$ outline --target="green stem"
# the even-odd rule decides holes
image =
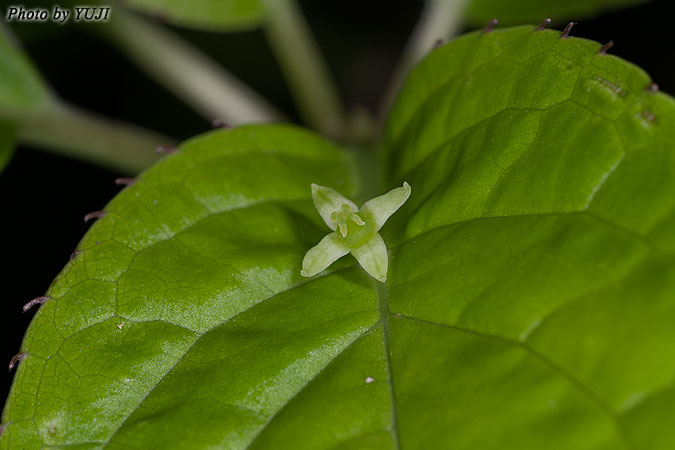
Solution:
[[[106,38],[129,58],[156,80],[209,120],[221,119],[231,125],[237,125],[254,122],[266,122],[282,120],[282,115],[272,106],[251,89],[226,71],[204,54],[172,32],[164,27],[158,26],[147,20],[118,8],[112,16],[110,21],[98,28]]]
[[[380,118],[382,122],[409,72],[433,47],[438,40],[446,40],[455,36],[460,29],[464,10],[469,0],[427,0],[426,5],[408,42],[383,99],[383,103],[380,112]]]
[[[158,159],[154,151],[158,145],[171,145],[173,140],[162,135],[120,122],[114,122],[59,102],[54,102],[42,112],[21,118],[17,131],[18,141],[58,154],[67,156],[108,167],[129,174],[135,174],[146,168]]]
[[[336,88],[319,49],[309,29],[295,0],[265,0],[268,16],[265,30],[270,44],[284,73],[301,115],[309,125],[330,136],[337,136],[342,126],[343,114]]]

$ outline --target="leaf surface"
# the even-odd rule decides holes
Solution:
[[[436,50],[412,72],[391,114],[382,147],[388,189],[409,181],[413,195],[381,230],[390,252],[389,276],[385,286],[369,278],[349,255],[309,281],[299,276],[304,253],[329,232],[311,201],[311,183],[332,187],[352,199],[364,200],[350,154],[305,131],[286,126],[253,126],[215,132],[192,139],[115,198],[79,246],[80,252],[56,279],[24,340],[22,361],[4,414],[0,448],[155,449],[542,449],[667,449],[675,436],[670,425],[675,418],[675,238],[675,106],[671,97],[650,91],[646,74],[616,57],[598,54],[599,44],[579,39],[559,39],[558,32],[523,27],[469,34]]]
[[[129,0],[125,2],[130,6],[139,10],[159,15],[170,22],[179,25],[214,31],[234,31],[255,28],[263,23],[265,16],[265,9],[261,0]]]
[[[515,25],[525,23],[538,23],[546,17],[552,18],[556,21],[567,20],[577,20],[584,17],[592,16],[605,11],[642,3],[648,0],[568,0],[564,1],[554,0],[471,0],[467,8],[466,16],[469,21],[476,24],[484,24],[493,18],[498,18],[501,25]]]

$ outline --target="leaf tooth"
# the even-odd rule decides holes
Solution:
[[[172,154],[176,152],[178,150],[174,147],[170,146],[159,146],[155,149],[155,153],[160,154]]]
[[[16,365],[27,357],[27,353],[23,352],[22,352],[13,356],[10,361],[9,366],[9,371],[11,372]]]
[[[131,186],[135,184],[136,183],[136,179],[132,178],[116,178],[115,181],[114,181],[116,185]]]
[[[562,32],[560,37],[561,39],[565,39],[570,37],[569,34],[571,30],[577,23],[576,21],[569,22]]]
[[[549,18],[545,18],[538,26],[535,31],[540,31],[544,30],[547,26],[551,24],[551,19]]]
[[[31,309],[34,306],[38,304],[41,305],[45,303],[49,300],[49,296],[43,296],[32,299],[23,306],[23,311],[24,313]]]
[[[498,23],[498,19],[494,18],[493,18],[486,24],[483,30],[483,33],[489,33]]]
[[[604,55],[605,55],[608,50],[614,45],[614,41],[612,40],[611,40],[606,43],[607,44],[602,45],[598,51],[599,54]]]
[[[87,223],[94,219],[98,219],[103,218],[106,214],[106,212],[102,211],[94,211],[89,213],[84,216],[84,222]]]

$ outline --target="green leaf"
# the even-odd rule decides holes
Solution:
[[[8,164],[12,156],[14,149],[15,127],[12,123],[4,121],[0,121],[0,171]]]
[[[374,282],[349,255],[309,281],[299,275],[304,254],[328,231],[311,200],[311,183],[328,186],[352,199],[373,197],[361,191],[351,157],[315,135],[287,126],[253,126],[214,132],[191,140],[115,198],[78,247],[80,252],[54,281],[24,340],[22,360],[4,414],[0,448],[155,449],[249,448],[254,449],[549,449],[554,450],[667,449],[673,441],[675,357],[675,105],[672,98],[646,89],[650,81],[642,71],[614,57],[597,53],[600,44],[523,27],[467,35],[434,51],[410,76],[391,114],[382,146],[388,181],[379,194],[408,180],[413,194],[380,230],[390,251],[387,284]]]
[[[215,31],[235,31],[255,28],[261,25],[265,18],[265,9],[261,0],[127,0],[125,4],[139,10],[159,15],[171,23],[184,26]]]
[[[50,94],[45,84],[31,63],[21,50],[11,41],[7,31],[0,25],[0,118],[19,118],[42,110],[50,102]]]
[[[513,25],[525,23],[538,23],[547,17],[552,18],[557,21],[568,19],[578,19],[598,14],[604,11],[644,3],[646,0],[520,0],[470,0],[466,14],[468,21],[477,24],[483,24],[496,17],[502,25]]]

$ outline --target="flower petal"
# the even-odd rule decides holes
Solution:
[[[402,187],[396,188],[385,194],[367,201],[361,208],[362,215],[366,217],[375,225],[375,232],[379,230],[393,213],[397,211],[407,200],[411,193],[411,186],[405,181]]]
[[[303,267],[300,275],[306,277],[310,277],[324,270],[336,260],[349,253],[349,249],[339,238],[335,232],[327,235],[315,246],[310,249],[306,254],[303,260]]]
[[[384,282],[386,281],[388,266],[388,254],[387,249],[382,237],[377,233],[363,245],[351,250],[352,253],[362,267],[373,277],[379,281]]]
[[[353,213],[359,210],[356,204],[331,188],[330,188],[313,184],[311,185],[314,204],[327,226],[334,231],[336,230],[333,214],[340,214],[343,205],[347,204]]]

